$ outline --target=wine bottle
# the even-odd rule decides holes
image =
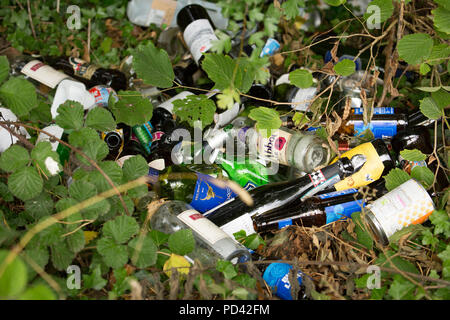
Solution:
[[[251,254],[246,248],[224,232],[201,214],[185,203],[181,201],[169,201],[162,204],[152,216],[150,220],[150,225],[151,229],[170,234],[183,229],[189,229],[191,230],[196,243],[194,250],[185,256],[188,261],[193,264],[195,260],[199,260],[203,266],[214,267],[219,259],[227,260],[235,264],[239,262],[251,261]]]
[[[189,166],[185,165],[171,165],[160,171],[150,168],[149,173],[152,189],[162,197],[172,200],[181,200],[187,202],[194,208],[200,212],[205,212],[230,199],[237,195],[227,186],[218,185],[217,179],[224,179],[224,172],[218,165],[204,165]]]
[[[225,202],[209,211],[205,212],[205,216],[229,234],[232,234],[236,229],[236,224],[241,229],[245,230],[247,234],[254,233],[252,217],[256,217],[275,208],[280,208],[288,205],[296,199],[300,199],[305,200],[322,190],[337,183],[337,182],[359,170],[364,164],[366,159],[364,155],[354,155],[350,161],[348,158],[343,158],[331,165],[297,179],[289,181],[267,184],[248,191],[254,202],[254,206],[249,206],[238,197],[233,198]]]
[[[125,74],[118,70],[114,69],[107,69],[85,61],[79,58],[71,57],[65,57],[61,56],[59,57],[44,57],[44,61],[56,69],[61,70],[65,73],[86,84],[86,86],[91,87],[98,85],[104,85],[112,87],[116,91],[127,89],[127,80]]]

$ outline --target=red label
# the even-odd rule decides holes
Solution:
[[[196,213],[189,216],[192,220],[197,220],[205,217],[203,215],[199,213]]]
[[[286,139],[283,137],[279,137],[275,142],[275,148],[278,150],[282,150],[286,142]]]
[[[39,69],[41,67],[45,65],[44,63],[40,62],[34,65],[34,66],[30,68],[30,70],[35,71]]]

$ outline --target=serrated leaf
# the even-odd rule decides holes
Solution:
[[[24,201],[29,200],[34,198],[40,194],[43,188],[43,181],[34,167],[23,167],[10,175],[8,179],[8,187],[14,196]]]
[[[339,6],[346,3],[346,0],[324,0],[325,2],[326,3],[331,6]]]
[[[99,161],[106,157],[109,153],[109,149],[106,143],[101,139],[99,135],[94,129],[90,128],[83,128],[79,130],[72,132],[69,136],[69,143],[73,146],[79,148],[89,157],[95,161]],[[88,161],[77,153],[77,157],[83,164],[90,165],[89,161]]]
[[[351,215],[352,219],[352,220],[355,224],[355,232],[357,236],[357,240],[358,242],[369,250],[373,250],[373,240],[370,234],[363,223],[361,217],[361,212],[355,212]]]
[[[430,73],[431,69],[430,66],[426,63],[422,63],[420,66],[419,70],[421,75],[426,75],[429,71]]]
[[[310,88],[313,84],[313,77],[310,71],[309,71],[305,69],[297,69],[289,73],[289,81],[294,85],[300,88]]]
[[[434,181],[434,174],[428,167],[416,166],[411,171],[411,176],[412,178],[417,180],[418,181],[427,189],[431,187]]]
[[[97,195],[97,189],[95,185],[87,181],[81,180],[74,180],[69,187],[69,192],[70,196],[80,202],[84,201]],[[95,220],[100,216],[106,214],[110,209],[110,203],[106,200],[102,200],[98,202],[87,207],[82,210],[82,214],[84,219]]]
[[[0,159],[0,168],[5,171],[12,172],[24,167],[29,163],[30,157],[28,151],[24,148],[18,145],[14,144],[1,154]]]
[[[420,101],[420,110],[427,118],[436,120],[443,116],[443,111],[436,103],[431,97],[427,97],[421,100]]]
[[[372,9],[378,7],[380,11],[379,12],[379,16],[378,21],[376,20],[373,22],[378,23],[382,23],[388,20],[392,15],[394,11],[394,6],[392,0],[374,0],[369,3],[365,15],[364,13],[364,18],[367,22],[373,14],[377,14],[377,12]],[[372,7],[371,6],[377,6],[375,7],[370,8]]]
[[[294,0],[287,0],[282,3],[281,7],[284,11],[285,16],[287,20],[292,20],[296,18],[299,14],[299,8],[300,6],[304,7],[304,1]]]
[[[220,260],[218,261],[217,262],[216,267],[217,271],[221,272],[223,273],[225,278],[227,279],[231,279],[237,275],[237,272],[235,267],[230,261]]]
[[[230,51],[232,46],[231,41],[231,37],[228,35],[222,32],[218,32],[216,31],[217,40],[212,40],[211,43],[212,47],[210,48],[210,52],[213,52],[218,54],[227,53]]]
[[[150,230],[148,234],[150,236],[157,246],[159,246],[167,242],[169,237],[169,235],[157,230]]]
[[[115,269],[119,268],[125,265],[128,261],[128,251],[126,246],[118,244],[111,238],[107,238],[105,237],[100,239],[97,243],[97,250],[103,258],[106,265]]]
[[[43,269],[45,269],[45,267],[48,263],[49,261],[49,251],[47,247],[38,247],[36,248],[28,248],[24,250],[24,254],[28,257],[27,258],[33,261],[39,266]],[[31,280],[36,274],[36,271],[28,264],[28,275]]]
[[[83,286],[85,289],[89,289],[100,290],[107,284],[107,280],[103,278],[102,279],[101,269],[100,265],[97,264],[95,268],[93,270],[91,274],[87,275],[83,274]]]
[[[41,218],[52,214],[54,205],[53,199],[51,197],[47,192],[43,192],[37,197],[32,199],[25,202],[25,209],[35,220],[39,220]]]
[[[435,227],[434,230],[434,234],[437,235],[442,233],[447,239],[450,235],[450,219],[448,213],[444,210],[436,210],[430,215],[429,219]]]
[[[30,120],[36,122],[48,123],[52,121],[52,115],[49,107],[48,104],[42,101],[39,101],[37,107],[32,109],[30,112]]]
[[[88,113],[86,118],[85,125],[99,131],[110,131],[116,129],[116,123],[111,113],[107,109],[99,107],[91,109]]]
[[[102,230],[104,236],[113,239],[117,244],[121,244],[126,242],[133,236],[137,234],[139,227],[135,219],[129,216],[119,216],[105,223]]]
[[[140,47],[133,53],[133,67],[138,77],[142,79],[147,84],[162,88],[167,88],[172,86],[175,77],[170,59],[166,51],[161,49],[156,48],[152,42],[150,42],[145,46]]]
[[[153,106],[149,99],[143,98],[140,92],[136,91],[119,91],[118,94],[120,98],[117,102],[113,100],[110,101],[110,105],[109,107],[112,111],[117,122],[118,123],[124,123],[132,127],[144,123],[152,118],[153,110]]]
[[[447,57],[450,56],[450,46],[444,43],[442,43],[433,46],[432,51],[428,60],[427,61],[428,64],[433,65],[437,65],[444,62]]]
[[[60,161],[58,153],[52,150],[52,147],[49,141],[41,141],[34,147],[31,153],[31,157],[35,163],[35,165],[38,169],[44,173],[47,178],[51,176],[55,175],[62,171],[62,167],[59,161]]]
[[[356,69],[356,65],[354,61],[349,59],[344,59],[335,64],[333,68],[336,73],[337,74],[343,76],[348,76],[354,73]]]
[[[131,181],[143,176],[147,176],[149,168],[147,162],[141,155],[137,155],[130,158],[125,161],[122,168],[124,181],[125,182]],[[127,191],[129,195],[133,198],[138,198],[144,195],[149,191],[147,185],[142,185]]]
[[[400,152],[400,156],[404,159],[408,161],[423,161],[428,157],[419,150],[415,149],[409,150],[411,149],[405,149],[401,151]]]
[[[68,247],[73,253],[77,253],[82,250],[85,246],[85,239],[84,235],[83,230],[80,229],[73,233],[65,237],[68,245]]]
[[[266,130],[266,136],[270,136],[271,129],[279,129],[282,123],[282,122],[278,113],[275,109],[264,107],[259,107],[251,110],[249,114],[249,118],[256,121],[256,127],[258,131],[262,130]]]
[[[431,11],[432,15],[433,13],[433,20],[435,28],[439,31],[442,32],[449,34],[450,32],[450,9],[446,9],[442,7],[439,7]]]
[[[191,265],[185,257],[175,254],[172,253],[170,257],[165,262],[163,268],[163,270],[170,279],[171,275],[171,270],[172,268],[176,268],[178,273],[184,275],[182,274],[186,275],[190,273],[189,272]]]
[[[173,111],[178,118],[179,116],[181,122],[186,121],[192,128],[199,124],[202,130],[207,126],[213,122],[216,107],[213,101],[209,99],[204,95],[189,95],[185,99],[172,101],[174,106]]]
[[[120,185],[122,181],[123,177],[123,172],[119,165],[114,161],[104,161],[99,164],[99,166],[103,171],[111,180],[115,185]],[[106,191],[112,188],[112,187],[108,182],[104,176],[97,170],[89,173],[89,181],[96,186],[99,193]]]
[[[0,56],[0,83],[7,79],[9,75],[9,73],[10,67],[9,62],[6,56]]]
[[[170,235],[168,241],[169,249],[174,253],[181,255],[185,255],[193,251],[195,247],[195,241],[192,232],[192,230],[188,229],[182,229]]]
[[[77,130],[83,128],[84,108],[80,103],[75,101],[68,100],[60,105],[58,109],[58,114],[55,119],[56,124],[65,129],[72,129]]]
[[[445,108],[450,107],[450,93],[442,89],[439,90],[431,93],[431,96],[433,100],[440,109],[444,109]]]
[[[413,65],[417,65],[427,60],[431,53],[433,45],[433,41],[431,37],[427,34],[418,33],[406,35],[398,41],[397,48],[399,55],[399,57],[409,64]]]
[[[413,299],[413,292],[416,286],[412,283],[400,275],[394,275],[394,280],[390,286],[388,292],[389,295],[395,300],[409,300]]]
[[[18,117],[27,116],[31,110],[37,106],[37,99],[36,90],[34,86],[28,81],[22,78],[13,77],[0,86],[0,100]]]
[[[157,251],[158,249],[151,237],[148,235],[141,240],[139,237],[137,237],[130,241],[128,245],[131,248],[130,253],[131,261],[133,265],[139,268],[146,268],[155,264],[157,260]],[[137,248],[140,242],[141,247],[136,255]]]
[[[412,178],[406,172],[398,168],[393,168],[395,169],[390,170],[388,174],[384,176],[385,182],[385,186],[388,191],[390,191]]]
[[[3,273],[0,277],[0,298],[4,299],[7,298],[13,298],[22,292],[26,285],[27,281],[27,271],[26,267],[24,263],[20,257],[16,257],[6,268]],[[7,250],[0,250],[0,265],[2,265],[4,261],[10,252]]]
[[[75,253],[72,252],[65,241],[60,241],[51,245],[51,260],[53,265],[56,269],[61,271],[66,270],[69,265],[71,265],[75,257]]]

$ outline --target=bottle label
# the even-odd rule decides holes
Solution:
[[[165,24],[169,26],[171,25],[177,6],[177,2],[172,0],[153,0],[149,11],[146,25],[148,26],[152,23],[158,26]]]
[[[56,70],[50,66],[47,65],[42,62],[37,60],[33,60],[28,63],[22,68],[21,72],[27,76],[53,89],[63,80],[69,78],[69,76],[61,72]]]
[[[354,201],[348,202],[332,206],[325,207],[326,217],[326,224],[339,220],[350,218],[351,220],[351,214],[355,212],[359,212],[364,205],[363,200],[358,200]]]
[[[321,194],[315,196],[323,200],[326,199],[332,198],[344,195],[351,194],[358,192],[358,190],[354,188],[349,189],[340,191],[336,191],[328,193]]]
[[[167,100],[157,106],[159,108],[163,108],[171,113],[173,113],[173,109],[174,105],[173,106],[173,101],[177,100],[181,100],[186,98],[188,96],[193,95],[193,93],[188,91],[184,91]]]
[[[177,218],[183,222],[202,238],[211,245],[213,245],[219,241],[223,239],[228,238],[227,234],[208,219],[203,216],[202,214],[195,210],[186,210],[178,215]]]
[[[307,111],[311,103],[311,100],[313,100],[317,93],[317,88],[315,87],[312,87],[308,88],[295,88],[292,93],[292,97],[288,97],[288,101],[293,103],[291,106],[292,109],[299,111]]]
[[[193,207],[200,212],[205,212],[211,209],[228,200],[237,196],[228,186],[224,187],[220,187],[215,184],[212,177],[206,174],[197,173],[197,180],[194,191],[193,199],[190,204]]]
[[[406,172],[409,174],[411,174],[412,169],[414,169],[416,167],[427,167],[427,164],[425,160],[419,161],[409,161],[404,159],[399,155],[398,159],[400,163],[401,168]]]
[[[422,224],[434,210],[434,205],[430,196],[424,188],[414,179],[410,179],[385,195],[367,206],[374,215],[387,237],[389,237],[397,231],[411,224]]]
[[[108,107],[108,102],[111,94],[113,96],[115,101],[117,102],[118,101],[118,97],[115,91],[111,88],[110,87],[97,85],[88,90],[94,96],[95,100],[95,105],[97,106],[104,107]]]
[[[340,181],[341,181],[339,174],[336,174],[327,179],[324,175],[321,170],[319,170],[309,174],[310,178],[314,186],[314,187],[304,194],[301,198],[303,200],[313,196],[322,190],[323,190],[330,186],[335,184]]]
[[[212,46],[211,41],[214,40],[218,40],[214,33],[214,31],[208,19],[198,19],[188,25],[183,33],[183,37],[196,63],[198,63],[203,53],[209,50]]]
[[[164,134],[164,132],[162,131],[156,131],[152,133],[152,142],[154,142],[161,139],[161,138]]]
[[[270,56],[274,55],[276,51],[280,48],[280,43],[276,40],[272,38],[269,38],[266,42],[261,52],[260,57],[261,58],[265,56]]]
[[[281,220],[283,221],[278,222],[278,228],[281,229],[288,226],[292,225],[292,219],[284,219],[286,220]]]
[[[382,161],[375,148],[369,141],[368,143],[364,143],[342,154],[341,157],[346,157],[350,159],[357,154],[363,154],[366,158],[366,162],[360,169],[360,170],[347,177],[334,185],[335,189],[339,191],[345,190],[351,188],[358,188],[369,184],[374,181],[379,179],[384,170],[384,166]],[[337,158],[332,161],[333,164],[337,159]]]
[[[75,75],[89,80],[93,77],[92,76],[98,68],[98,67],[87,62],[81,59],[73,57],[69,57],[69,59],[68,60],[72,67]]]
[[[235,103],[231,108],[221,113],[215,113],[214,116],[214,121],[216,124],[216,126],[221,127],[225,126],[231,122],[232,120],[236,118],[241,110],[239,103]]]
[[[271,135],[267,138],[262,134],[258,133],[258,141],[257,150],[260,156],[265,158],[270,161],[274,161],[284,165],[288,165],[287,148],[289,141],[293,135],[289,132],[282,130],[278,129],[276,130],[271,130]]]
[[[366,130],[370,129],[373,134],[375,138],[391,138],[397,134],[397,126],[398,122],[396,120],[380,121],[373,121],[365,125],[363,121],[356,120],[354,121],[349,121],[348,124],[354,124],[355,136],[360,135]]]
[[[230,236],[234,238],[233,234],[240,231],[240,230],[244,230],[245,231],[247,236],[256,233],[256,232],[253,226],[253,221],[249,214],[247,213],[227,223],[220,227],[222,230]]]
[[[392,107],[377,107],[373,108],[373,113],[374,115],[381,114],[394,114],[394,108]],[[353,108],[353,113],[356,115],[362,115],[364,111],[364,109],[359,107],[357,108]]]

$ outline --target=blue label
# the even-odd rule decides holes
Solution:
[[[358,190],[354,188],[350,188],[352,189],[341,190],[343,191],[338,191],[316,195],[321,199],[326,199],[333,198],[339,196],[356,193]]]
[[[260,55],[260,59],[261,58],[265,56],[272,56],[280,47],[280,43],[276,40],[272,38],[269,38],[265,44]]]
[[[327,218],[326,220],[326,224],[342,219],[343,219],[351,218],[352,213],[361,211],[361,207],[365,207],[365,203],[363,203],[363,200],[357,200],[355,201],[354,201],[343,203],[333,206],[326,207],[325,210]]]
[[[159,171],[151,167],[149,167],[149,171],[148,173],[150,184],[154,184],[157,183],[159,175]]]
[[[379,114],[394,114],[394,108],[392,107],[376,107],[373,109],[373,113],[374,115]],[[360,115],[363,114],[363,108],[354,108],[354,114]]]
[[[213,183],[214,179],[210,176],[205,174],[197,173],[197,181],[195,187],[193,198],[190,204],[193,208],[202,213],[203,213],[215,207],[228,200],[237,196],[229,187],[222,188]]]
[[[374,138],[391,138],[397,134],[397,123],[396,119],[391,121],[380,121],[372,122],[365,126],[363,121],[353,121],[355,133],[355,135],[361,135],[365,130],[370,129],[374,135]]]
[[[293,225],[292,224],[292,219],[287,219],[283,220],[279,222],[278,223],[278,228],[281,229],[287,226]]]
[[[321,127],[309,127],[305,130],[308,131],[316,131]]]
[[[248,181],[243,188],[244,189],[248,191],[249,191],[257,187],[258,187],[258,185],[251,181]]]

